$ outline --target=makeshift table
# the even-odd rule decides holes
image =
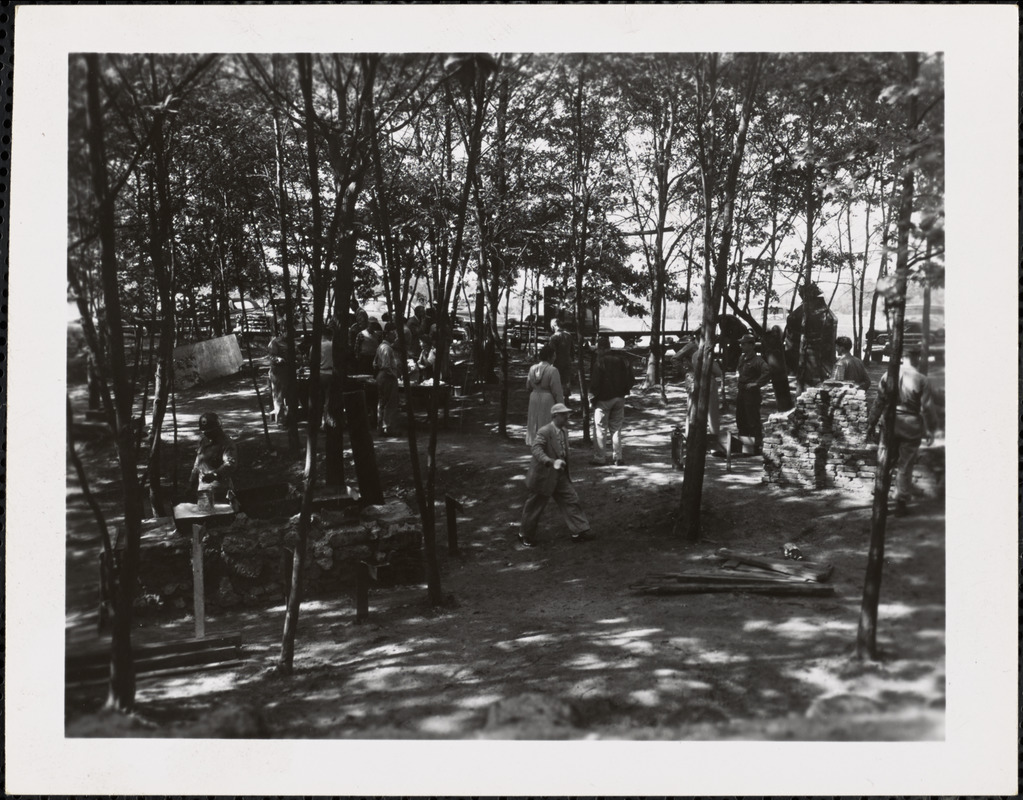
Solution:
[[[205,636],[204,569],[204,558],[202,537],[210,520],[234,518],[235,512],[230,503],[215,504],[210,508],[203,508],[193,503],[180,503],[173,508],[174,519],[191,522],[192,530],[192,559],[195,635],[197,639]]]

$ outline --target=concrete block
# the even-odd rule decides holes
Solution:
[[[237,338],[234,333],[208,340],[177,346],[173,352],[176,389],[186,389],[200,383],[235,374],[240,370],[243,360]]]

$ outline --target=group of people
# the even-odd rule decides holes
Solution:
[[[437,374],[437,326],[436,313],[433,308],[418,305],[409,320],[403,321],[405,350],[401,349],[397,324],[385,313],[381,319],[369,315],[361,306],[355,310],[355,321],[348,329],[346,339],[347,374],[351,376],[372,376],[376,384],[377,394],[376,412],[378,435],[391,436],[396,430],[399,382],[407,372],[411,381],[418,384],[444,378]],[[287,383],[295,368],[308,367],[313,343],[307,335],[297,343],[298,361],[293,365],[286,334],[286,323],[283,318],[278,321],[278,333],[271,338],[267,348],[269,362],[268,383],[272,404],[271,417],[283,426],[289,415]],[[329,392],[334,383],[334,359],[333,350],[339,331],[336,319],[325,324],[321,338],[319,364],[320,391],[326,408],[329,401]]]
[[[531,366],[527,375],[527,387],[530,392],[525,439],[532,457],[526,483],[528,492],[521,516],[519,539],[524,548],[536,547],[536,533],[540,517],[549,500],[553,498],[561,511],[569,528],[572,542],[582,542],[591,539],[590,525],[571,481],[567,435],[568,418],[572,412],[567,404],[573,373],[574,339],[569,331],[562,331],[555,320],[552,338],[540,348],[537,363]],[[625,399],[634,385],[634,375],[625,355],[612,349],[608,335],[600,334],[591,362],[588,391],[593,412],[593,450],[590,463],[596,466],[606,466],[609,457],[616,467],[624,464],[622,436],[625,416]],[[563,383],[562,374],[569,376]],[[559,359],[559,339],[562,351]]]
[[[530,393],[525,440],[532,450],[527,480],[527,496],[522,512],[518,536],[522,547],[534,548],[540,515],[552,497],[563,514],[573,542],[591,539],[590,526],[570,478],[567,433],[569,414],[567,383],[573,374],[569,365],[562,372],[553,339],[539,349],[538,360],[527,372],[527,387]],[[885,408],[894,403],[893,453],[888,454],[888,468],[897,471],[895,486],[895,515],[907,514],[913,469],[922,441],[932,442],[935,428],[934,405],[928,379],[917,370],[920,348],[911,348],[905,353],[897,389],[889,388],[886,375],[881,379],[868,421],[867,435],[874,438],[879,421],[883,426]],[[614,465],[623,465],[622,436],[626,398],[635,382],[625,355],[611,350],[608,336],[601,334],[591,367],[589,388],[594,427],[592,465],[606,465],[608,440]],[[757,338],[748,332],[737,339],[741,351],[736,368],[737,388],[735,402],[736,426],[740,437],[750,437],[756,454],[763,453],[762,390],[772,379],[772,370],[767,360],[757,352]],[[702,330],[673,357],[684,372],[689,399],[686,434],[697,419],[696,374],[708,375],[710,382],[707,418],[710,452],[724,456],[720,427],[723,371],[720,364],[703,344]],[[839,335],[835,342],[830,379],[850,383],[865,391],[872,385],[864,363],[852,353],[852,339]],[[881,437],[878,458],[884,458],[885,438]],[[801,380],[810,381],[812,376],[804,373]]]

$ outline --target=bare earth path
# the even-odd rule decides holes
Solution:
[[[348,593],[310,599],[303,606],[295,675],[287,680],[266,675],[279,649],[284,607],[222,613],[207,622],[207,635],[241,631],[248,659],[234,669],[139,679],[140,720],[117,720],[98,713],[103,687],[72,687],[66,695],[67,735],[409,738],[930,739],[944,737],[945,582],[944,509],[940,502],[920,503],[918,514],[890,520],[879,633],[886,660],[873,665],[853,659],[869,528],[868,501],[832,491],[809,492],[764,484],[758,458],[735,458],[730,474],[721,460],[707,459],[704,542],[687,544],[672,533],[682,477],[670,465],[670,433],[682,410],[682,392],[669,386],[666,405],[656,393],[629,399],[625,467],[590,467],[577,414],[572,422],[572,474],[597,539],[574,545],[554,505],[545,512],[537,550],[521,550],[514,544],[528,458],[520,424],[511,425],[509,440],[496,435],[497,393],[441,432],[437,494],[452,493],[464,502],[458,521],[461,557],[441,556],[445,606],[431,610],[422,585],[372,590],[369,623],[356,626],[353,599]],[[718,547],[779,556],[783,542],[795,542],[809,559],[834,563],[834,597],[778,597],[741,594],[650,596],[631,593],[628,585],[653,573],[671,572],[711,558]],[[204,409],[221,411],[227,429],[238,434],[250,485],[296,475],[297,465],[285,459],[283,434],[273,432],[276,457],[268,453],[249,377],[244,374],[178,398],[181,480],[188,471],[195,417]],[[67,635],[70,649],[95,645],[95,528],[69,481]],[[375,450],[387,493],[412,499],[406,440],[377,440]],[[191,636],[189,617],[141,616],[138,641],[157,641]],[[519,424],[525,417],[524,363],[514,365],[510,420]],[[112,479],[109,456],[94,447],[86,452],[92,474]],[[114,486],[97,480],[97,486],[116,512]]]

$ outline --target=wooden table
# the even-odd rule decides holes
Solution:
[[[208,521],[214,519],[231,519],[236,515],[230,503],[216,504],[210,509],[204,509],[193,503],[180,503],[173,508],[174,520],[192,521],[192,559],[195,637],[202,638],[205,634],[204,566],[204,558],[202,536],[206,529]]]

